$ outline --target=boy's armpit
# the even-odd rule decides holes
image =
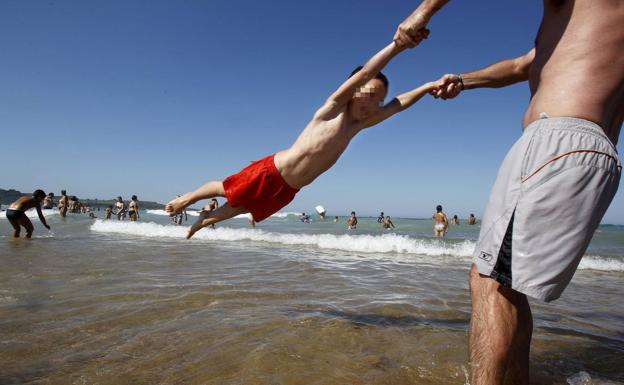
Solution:
[[[340,113],[341,109],[339,104],[335,100],[329,99],[315,112],[314,119],[325,120],[329,120],[334,118]]]

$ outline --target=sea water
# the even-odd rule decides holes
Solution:
[[[11,239],[11,227],[4,216],[0,217],[0,382],[10,384],[453,384],[466,384],[468,329],[470,306],[467,277],[479,226],[452,226],[446,239],[434,239],[432,220],[392,218],[397,229],[383,230],[375,218],[359,218],[358,230],[346,230],[346,217],[302,223],[295,213],[280,213],[251,228],[245,216],[218,224],[216,229],[203,229],[190,240],[185,240],[186,226],[177,226],[160,210],[147,210],[138,223],[88,219],[87,215],[71,214],[64,220],[54,210],[45,212],[53,231],[46,231],[29,212],[36,227],[34,240]],[[624,384],[624,287],[624,226],[603,225],[598,229],[576,275],[560,300],[547,304],[531,300],[535,325],[531,356],[532,384]],[[190,211],[189,224],[198,213]]]

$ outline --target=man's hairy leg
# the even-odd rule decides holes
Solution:
[[[503,286],[493,279],[479,274],[474,264],[470,273],[470,285],[472,304],[472,315],[470,325],[470,347],[471,385],[529,384],[529,353],[532,328],[532,319],[529,304],[525,295],[514,290]]]
[[[187,207],[201,200],[216,197],[224,197],[225,193],[222,181],[210,181],[192,192],[187,193],[171,201],[166,205],[165,209],[170,216],[172,216],[180,212]]]

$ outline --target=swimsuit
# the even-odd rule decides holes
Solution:
[[[223,182],[226,197],[231,207],[237,207],[241,206],[248,210],[255,222],[260,222],[281,209],[291,202],[299,190],[289,186],[280,174],[274,163],[274,155],[270,155],[258,161],[254,162],[236,174],[228,177]]]
[[[6,216],[8,220],[13,221],[17,221],[27,216],[25,214],[22,210],[11,209],[7,209],[6,212]]]
[[[616,149],[597,124],[582,119],[563,117],[539,119],[526,127],[523,134],[510,150],[500,168],[482,221],[480,234],[472,260],[481,274],[491,277],[503,285],[528,295],[548,302],[558,298],[570,281],[593,235],[616,192],[619,184],[621,169]]]
[[[444,231],[445,229],[445,225],[441,223],[439,223],[434,226],[434,227],[436,231]]]

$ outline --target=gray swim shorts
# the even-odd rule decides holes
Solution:
[[[473,257],[473,261],[480,274],[492,277],[503,285],[530,296],[547,302],[558,298],[570,281],[594,233],[613,198],[618,188],[622,168],[616,149],[597,124],[581,119],[564,117],[539,119],[526,127],[522,136],[509,151],[500,168],[483,219],[479,237]]]

